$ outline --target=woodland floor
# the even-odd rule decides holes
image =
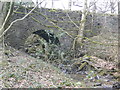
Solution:
[[[60,72],[60,70],[56,68],[51,65],[46,63],[41,60],[36,59],[24,53],[17,51],[13,53],[14,56],[8,58],[7,61],[4,62],[3,60],[2,64],[1,73],[1,77],[3,84],[2,82],[2,87],[7,87],[18,88],[18,87],[20,88],[25,87],[23,88],[44,87],[48,88],[51,87],[57,87],[61,86],[66,87],[74,87],[74,85],[72,85],[72,78],[71,80],[64,75],[64,74]],[[82,87],[80,86],[76,85],[78,86],[76,87]],[[64,84],[69,84],[67,85]]]
[[[3,58],[2,55],[2,50],[0,54],[0,55],[2,62],[0,62],[0,82],[0,88],[91,88],[96,87],[101,88],[111,88],[113,84],[114,83],[116,82],[114,78],[113,80],[112,77],[108,76],[107,79],[102,77],[99,79],[97,79],[97,82],[93,80],[92,82],[88,79],[85,80],[87,81],[81,80],[83,78],[79,78],[82,76],[80,75],[74,74],[69,75],[64,73],[58,68],[54,67],[54,66],[39,59],[37,59],[25,53],[14,49],[11,54],[8,55]],[[86,77],[84,74],[84,78]],[[109,90],[111,89],[107,89]],[[3,60],[4,59],[6,60]]]

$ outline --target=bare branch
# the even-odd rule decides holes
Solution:
[[[12,22],[11,23],[5,31],[4,29],[4,31],[0,37],[0,38],[4,35],[5,35],[6,32],[10,29],[13,24],[19,21],[23,20],[30,14],[34,11],[36,7],[44,1],[46,0],[44,0],[42,1],[35,6],[32,10],[23,17],[19,19],[17,19]],[[2,29],[3,28],[0,29],[1,31]]]

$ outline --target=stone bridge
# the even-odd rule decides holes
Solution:
[[[81,13],[80,11],[76,11],[60,10],[49,9],[43,8],[39,8],[41,9],[35,9],[28,17],[21,21],[19,21],[13,24],[12,26],[5,36],[5,38],[8,44],[16,48],[22,48],[24,45],[26,39],[34,32],[41,29],[47,30],[49,32],[53,33],[58,37],[61,44],[62,49],[69,50],[71,48],[73,41],[73,39],[77,33],[79,29],[78,26],[79,28],[81,17]],[[84,36],[91,37],[99,34],[102,29],[103,31],[103,26],[104,16],[95,16],[93,20],[92,15],[88,15],[87,18],[86,26],[85,27]],[[11,18],[9,23],[14,20],[20,18],[21,18],[27,13],[31,10],[31,8],[27,9],[21,7],[15,12],[14,13]],[[88,31],[90,32],[87,32]]]

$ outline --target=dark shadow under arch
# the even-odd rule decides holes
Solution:
[[[46,32],[44,29],[40,29],[42,30],[39,30],[32,33],[38,35],[41,37],[46,40],[46,42],[51,44],[60,45],[60,41],[59,41],[58,37],[55,36],[55,34]]]

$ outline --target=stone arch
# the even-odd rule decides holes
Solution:
[[[40,27],[37,27],[35,26],[37,25],[31,25],[33,26],[29,25],[29,27],[26,27],[26,25],[24,25],[24,22],[27,22],[26,21],[20,22],[19,22],[12,26],[10,30],[9,29],[5,36],[5,39],[7,40],[5,40],[7,44],[17,49],[21,49],[24,48],[24,45],[27,38],[32,34],[34,34],[34,32],[36,32],[42,29],[39,28],[45,28],[41,30],[43,30],[47,29],[48,31],[48,28],[46,28],[41,25],[38,26]],[[31,27],[32,27],[36,27],[34,30],[34,28],[32,30]],[[56,36],[55,33],[51,34],[55,36]],[[52,31],[54,32],[54,30]]]
[[[34,12],[23,20],[21,21],[17,21],[19,22],[14,23],[8,32],[7,31],[6,39],[5,41],[10,45],[18,49],[23,47],[26,39],[34,32],[41,29],[50,30],[54,30],[54,32],[55,34],[61,32],[60,29],[61,27],[63,30],[63,31],[67,32],[74,35],[72,36],[75,37],[77,35],[78,29],[69,19],[66,15],[66,11],[62,10],[56,10],[54,11],[56,12],[52,13],[53,11],[49,9],[42,8],[40,9],[36,10],[44,15],[39,14]],[[61,45],[62,43],[61,48],[64,50],[69,50],[72,46],[73,38],[69,37],[66,33],[65,33],[61,35],[60,39]],[[78,11],[68,11],[69,14],[72,20],[76,22],[74,23],[79,26],[80,21],[81,17],[81,13]],[[19,18],[21,18],[25,15],[23,14],[15,13],[11,18],[10,22],[11,21],[13,21]],[[90,26],[89,27],[86,23],[87,30],[89,30],[89,28]],[[23,8],[19,9],[21,10],[17,10],[19,11],[23,11]],[[88,18],[87,22],[92,20]],[[32,18],[33,16],[35,19],[35,20]],[[51,18],[53,19],[51,22]],[[90,25],[89,22],[87,23]],[[47,19],[45,17],[46,15]],[[53,17],[54,15],[54,19]],[[58,27],[56,27],[57,25]],[[60,28],[58,28],[59,26]],[[52,22],[54,23],[51,23]]]
[[[56,45],[60,45],[60,43],[59,38],[54,34],[56,33],[47,32],[46,30],[42,29],[40,30],[38,30],[32,33],[35,34],[44,39],[47,43]]]

